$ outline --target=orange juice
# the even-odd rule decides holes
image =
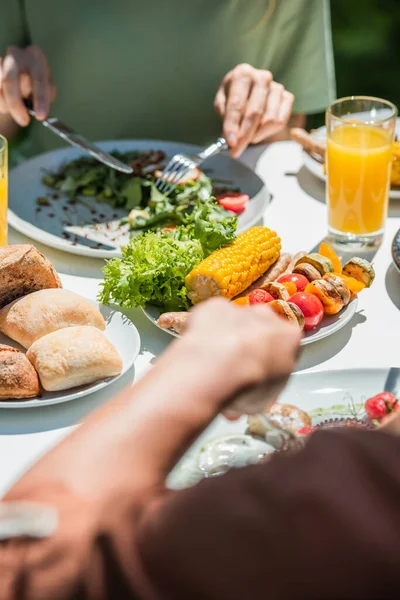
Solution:
[[[366,234],[378,232],[383,229],[387,211],[392,159],[392,133],[376,126],[360,123],[356,125],[339,125],[330,132],[327,147],[328,197],[328,218],[330,227],[336,231],[353,234]]]
[[[5,246],[8,242],[7,214],[8,202],[8,196],[7,175],[0,179],[0,246]]]

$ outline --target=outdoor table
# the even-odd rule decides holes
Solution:
[[[391,255],[392,238],[400,227],[400,201],[391,200],[384,240],[374,259],[376,278],[372,288],[360,294],[357,312],[349,324],[330,337],[303,347],[296,371],[336,370],[357,367],[381,367],[400,366],[397,351],[400,332],[400,275],[392,264]],[[109,399],[125,386],[132,385],[151,365],[174,338],[151,324],[140,310],[125,311],[138,329],[141,339],[141,350],[134,367],[119,380],[97,393],[59,405],[29,409],[25,408],[0,409],[0,496],[13,484],[28,467],[66,435],[91,411]],[[327,226],[324,183],[318,180],[303,167],[301,148],[295,142],[281,142],[268,146],[264,145],[250,148],[241,159],[254,169],[265,182],[272,196],[272,201],[265,210],[263,224],[277,231],[281,238],[284,251],[293,253],[314,248],[325,237]],[[11,230],[9,237],[9,243],[33,243],[54,265],[60,274],[64,287],[91,299],[95,299],[102,276],[102,260],[65,253],[40,245]]]

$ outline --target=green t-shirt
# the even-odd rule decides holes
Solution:
[[[64,2],[44,0],[0,0],[0,56],[10,44],[23,46],[32,43],[40,46],[48,58],[58,90],[58,95],[51,112],[90,139],[145,138],[175,140],[205,144],[220,134],[220,122],[213,109],[213,99],[223,76],[236,65],[243,62],[272,71],[274,78],[296,95],[294,111],[309,113],[323,110],[334,97],[335,87],[328,0],[276,0],[274,9],[268,19],[270,0],[71,0]],[[62,141],[35,122],[31,131],[34,152],[46,151],[62,145]]]

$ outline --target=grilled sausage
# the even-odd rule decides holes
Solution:
[[[296,253],[291,260],[282,274],[283,275],[289,274],[292,273],[294,268],[295,268],[297,262],[307,254],[305,251],[301,251],[297,253]]]
[[[167,330],[172,329],[178,334],[183,334],[187,326],[188,318],[190,313],[186,312],[169,312],[161,314],[157,322],[160,327]]]
[[[291,254],[285,254],[281,254],[277,261],[259,278],[254,282],[245,290],[240,294],[236,297],[239,298],[245,296],[255,289],[261,289],[264,285],[277,279],[282,275],[288,266],[291,261]]]

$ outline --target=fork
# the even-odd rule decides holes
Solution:
[[[155,185],[160,192],[168,196],[175,188],[187,173],[191,170],[200,166],[206,159],[219,153],[224,150],[228,149],[228,144],[224,138],[220,137],[214,143],[198,154],[190,156],[183,153],[174,155],[156,181]]]

